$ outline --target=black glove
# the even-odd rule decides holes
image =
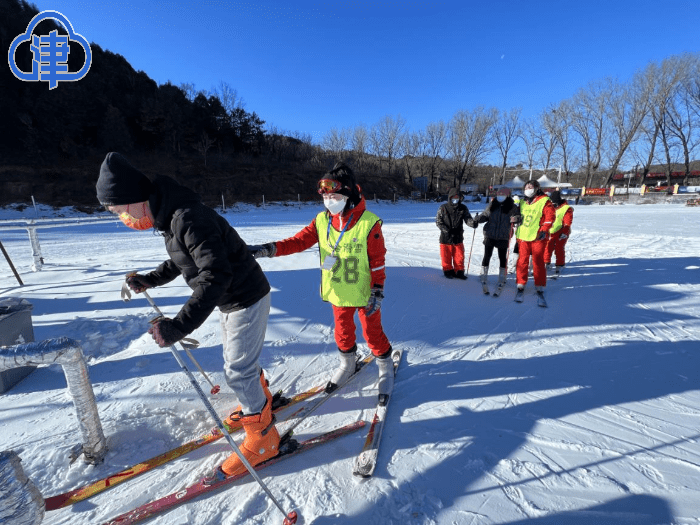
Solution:
[[[130,289],[136,293],[141,293],[150,288],[154,288],[155,284],[153,280],[146,276],[135,273],[126,276],[126,283]]]
[[[544,231],[539,231],[535,240],[538,241],[546,240],[548,237],[548,232]]]
[[[275,243],[268,243],[261,245],[249,245],[248,249],[251,254],[256,259],[264,257],[274,257],[276,253],[276,247]]]
[[[480,216],[477,214],[471,218],[471,224],[468,225],[472,227],[472,228],[476,229],[478,226]]]
[[[510,220],[511,224],[518,225],[522,222],[522,216],[518,214],[519,215],[515,215],[511,216]]]
[[[382,301],[384,297],[382,288],[378,286],[374,286],[371,291],[370,297],[366,306],[365,309],[366,316],[369,316],[380,310]]]
[[[184,338],[187,334],[175,327],[173,322],[171,319],[164,317],[160,317],[151,321],[151,326],[147,332],[152,335],[155,342],[161,347],[166,347],[170,346]]]

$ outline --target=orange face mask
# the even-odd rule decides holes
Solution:
[[[131,214],[128,205],[126,210],[119,215],[120,220],[128,227],[135,230],[147,230],[153,228],[153,224],[146,211],[146,204],[144,201],[141,211],[136,213],[136,216]]]

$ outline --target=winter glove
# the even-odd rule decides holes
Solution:
[[[545,231],[539,231],[535,240],[538,241],[546,240],[548,236],[548,233]]]
[[[141,293],[150,288],[154,288],[155,284],[152,279],[144,275],[141,275],[137,273],[133,273],[126,276],[126,283],[129,288],[136,293]]]
[[[261,245],[249,245],[248,249],[251,254],[256,259],[264,257],[274,257],[276,253],[276,247],[275,243],[269,243]]]
[[[511,224],[518,225],[522,222],[522,216],[518,214],[519,215],[515,215],[511,216],[510,220]]]
[[[148,333],[151,334],[155,342],[162,348],[170,346],[184,338],[186,334],[174,326],[173,320],[165,317],[160,317],[151,321],[151,326],[148,330]]]
[[[479,227],[478,226],[480,216],[478,214],[471,218],[471,223],[469,224],[468,225],[475,229]]]
[[[376,286],[372,288],[369,300],[365,308],[365,312],[366,316],[370,316],[376,312],[380,310],[382,301],[384,297],[382,287]]]
[[[559,237],[560,240],[564,240],[568,238],[568,235],[566,234],[561,234]]]

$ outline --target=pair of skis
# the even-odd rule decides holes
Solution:
[[[489,289],[488,284],[482,282],[482,286],[483,292],[486,295],[492,295],[494,297],[499,297],[502,292],[507,282],[503,281],[498,281],[497,285],[495,289],[492,294],[491,293]]]
[[[137,476],[184,454],[221,438],[222,434],[216,428],[207,434],[199,438],[121,472],[77,489],[48,498],[45,502],[47,510],[54,510],[84,500],[109,488]],[[362,420],[299,443],[291,437],[292,431],[307,417],[352,379],[363,368],[373,360],[375,356],[371,354],[357,362],[356,373],[336,389],[305,405],[286,419],[296,421],[283,432],[279,455],[257,466],[256,470],[264,468],[284,459],[346,435],[363,427],[367,424]],[[115,518],[107,523],[124,525],[132,523],[136,523],[198,497],[205,493],[216,490],[248,475],[247,472],[237,476],[223,477],[218,480],[203,480],[183,490],[145,504]],[[381,433],[383,428],[388,397],[384,397],[379,403],[364,447],[356,461],[357,466],[352,470],[363,477],[371,476],[375,467]],[[309,399],[325,391],[325,386],[314,387],[287,400],[279,401],[275,411],[280,410]],[[393,352],[395,372],[401,357],[401,350]],[[232,432],[241,428],[226,428]]]

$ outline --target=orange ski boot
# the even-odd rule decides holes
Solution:
[[[253,467],[279,454],[280,435],[275,427],[275,420],[271,408],[271,400],[268,399],[261,413],[243,416],[239,419],[246,433],[244,441],[239,447],[241,452]],[[245,472],[247,470],[235,452],[225,460],[221,467],[224,474],[230,476]]]

